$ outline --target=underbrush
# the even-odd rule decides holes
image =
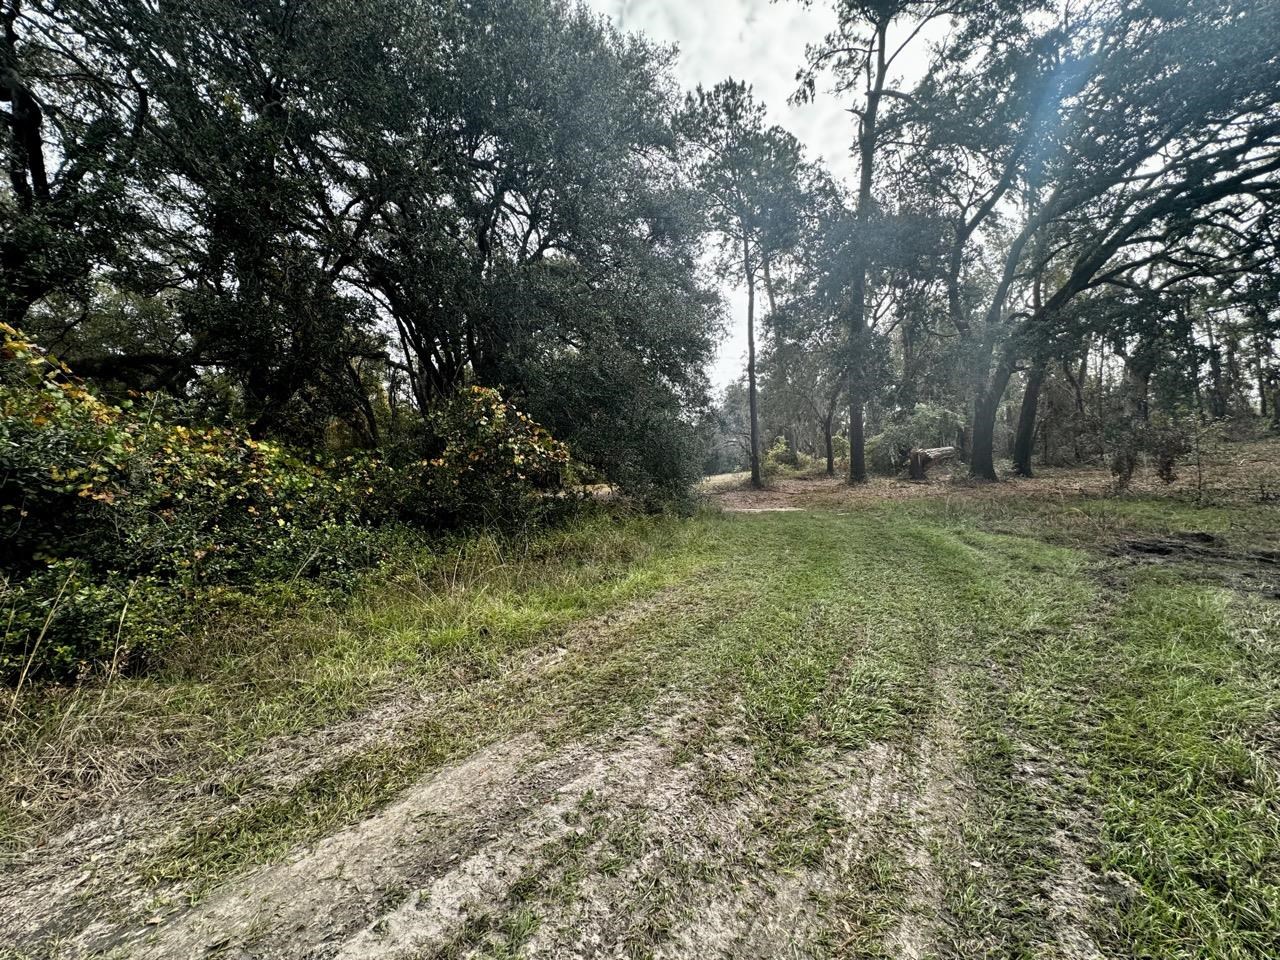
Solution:
[[[77,381],[64,366],[6,326],[0,358],[0,532],[6,544],[0,567],[0,677],[18,688],[34,682],[78,680],[95,673],[134,673],[161,665],[194,625],[228,605],[286,612],[299,602],[349,592],[364,572],[375,569],[431,531],[487,525],[527,527],[574,508],[573,499],[560,495],[569,466],[568,449],[492,390],[469,387],[441,405],[413,441],[383,454],[356,449],[310,457],[236,428],[199,423],[181,403],[151,395],[109,404]]]

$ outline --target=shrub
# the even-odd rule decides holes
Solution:
[[[541,511],[547,493],[560,490],[570,462],[569,450],[538,424],[501,398],[496,390],[474,386],[461,391],[434,411],[428,423],[435,443],[440,447],[438,454],[424,463],[424,485],[430,508],[441,519],[457,522],[509,522]]]
[[[906,462],[906,458],[898,448],[881,433],[866,439],[864,443],[864,455],[866,463],[872,473],[884,475],[893,475],[903,468]]]
[[[1162,417],[1149,422],[1123,423],[1108,432],[1113,451],[1110,465],[1119,490],[1123,490],[1129,487],[1140,463],[1145,456],[1148,465],[1154,468],[1157,477],[1165,484],[1176,482],[1178,461],[1192,451],[1195,428],[1190,422],[1176,417]]]
[[[799,473],[811,470],[815,463],[815,458],[801,451],[792,449],[784,436],[779,436],[765,452],[762,458],[762,471],[766,477],[776,476],[783,468]]]
[[[784,466],[794,466],[795,462],[785,437],[779,436],[774,441],[763,453],[762,460],[762,466],[768,473],[776,473],[778,469]]]
[[[1115,479],[1117,489],[1123,491],[1129,488],[1138,463],[1136,444],[1132,443],[1122,443],[1115,448],[1112,455],[1110,466],[1111,471]]]
[[[794,467],[798,466],[798,453],[792,450],[785,436],[778,436],[764,454],[764,460],[771,465],[776,467],[781,466]]]
[[[837,434],[832,437],[832,447],[834,459],[838,460],[848,460],[850,450],[848,437],[842,434]]]
[[[1154,463],[1157,475],[1164,484],[1171,484],[1177,480],[1177,461],[1192,451],[1191,437],[1185,425],[1173,420],[1164,423],[1152,425],[1147,431],[1146,445]]]
[[[133,442],[119,408],[106,405],[70,378],[64,366],[46,357],[14,329],[0,323],[0,473],[0,529],[7,545],[5,566],[53,557],[49,551],[78,534],[85,514],[92,513],[93,503],[112,498],[105,485],[121,472]]]
[[[101,400],[11,327],[0,326],[0,532],[7,548],[0,559],[7,623],[0,649],[0,674],[12,679],[28,665],[41,676],[69,677],[104,659],[133,667],[149,661],[176,627],[181,609],[211,585],[238,585],[255,590],[270,582],[308,580],[330,589],[346,589],[358,572],[384,560],[408,523],[428,527],[492,521],[513,522],[546,512],[569,466],[568,449],[492,390],[470,387],[441,405],[428,420],[419,448],[396,452],[395,463],[367,453],[310,461],[275,443],[253,439],[240,429],[191,424],[180,405],[154,396],[114,405]],[[122,641],[127,603],[128,642]]]
[[[78,561],[58,560],[19,582],[0,584],[0,609],[7,622],[0,644],[0,675],[14,681],[26,674],[28,679],[72,678],[94,664],[109,664],[116,671],[136,670],[147,663],[179,633],[184,605],[180,596],[151,576],[131,580],[114,572],[98,578]]]

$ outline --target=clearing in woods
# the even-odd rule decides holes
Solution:
[[[374,585],[352,607],[230,633],[223,663],[206,671],[51,696],[5,729],[4,841],[13,853],[0,882],[0,955],[7,957],[1008,957],[1265,957],[1280,940],[1280,542],[1273,503],[1199,506],[1176,496],[1105,497],[1046,480],[990,487],[881,485],[854,492],[826,480],[787,479],[768,495],[712,484],[713,508],[690,520],[597,518],[520,548],[482,538]]]

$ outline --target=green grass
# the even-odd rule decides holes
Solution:
[[[966,718],[975,813],[948,859],[950,908],[956,921],[955,950],[962,955],[986,955],[983,945],[1000,944],[994,955],[1059,955],[1042,947],[1053,940],[1052,888],[1061,882],[1061,844],[1045,840],[1057,832],[1091,862],[1089,931],[1110,956],[1209,958],[1270,956],[1280,937],[1280,808],[1273,723],[1280,712],[1277,606],[1196,582],[1202,568],[1194,562],[1163,570],[1126,569],[1092,558],[1070,578],[1048,575],[1043,580],[1075,613],[1047,617],[1034,644],[991,635],[974,647],[987,662],[966,671]],[[1182,526],[1170,515],[1169,529],[1204,529],[1206,525]],[[1125,519],[1149,520],[1142,509]]]
[[[1118,610],[1115,623],[1116,657],[1122,666],[1106,689],[1108,714],[1102,723],[1092,764],[1104,804],[1104,865],[1128,876],[1139,889],[1130,908],[1120,918],[1118,937],[1141,951],[1168,956],[1225,957],[1263,956],[1280,942],[1280,784],[1275,743],[1262,740],[1264,725],[1280,716],[1280,672],[1275,654],[1280,637],[1274,610],[1247,609],[1223,592],[1158,576],[1141,578]]]
[[[244,627],[221,621],[173,654],[173,665],[151,676],[106,685],[32,691],[0,730],[0,841],[11,849],[28,841],[51,819],[124,780],[157,774],[154,765],[182,758],[162,775],[201,784],[272,738],[297,734],[346,719],[383,697],[405,689],[453,692],[503,672],[504,664],[577,621],[645,597],[687,577],[709,558],[694,540],[695,529],[670,520],[603,517],[521,542],[490,536],[470,538],[453,547],[407,556],[395,571],[372,579],[351,604],[339,609],[311,608],[278,624]],[[119,758],[120,765],[84,763],[84,757]]]
[[[134,867],[157,883],[197,894],[238,871],[365,816],[433,769],[494,742],[532,730],[552,748],[614,728],[634,727],[683,705],[696,717],[671,746],[690,765],[728,736],[745,742],[754,769],[738,776],[705,775],[699,801],[715,806],[755,797],[742,863],[666,848],[646,899],[628,903],[627,953],[642,957],[679,925],[700,884],[746,875],[840,874],[842,887],[816,894],[818,956],[892,956],[891,917],[920,914],[942,956],[1070,957],[1061,940],[1063,903],[1108,957],[1265,957],[1280,938],[1280,788],[1277,784],[1280,610],[1272,599],[1229,593],[1200,561],[1149,569],[1115,559],[1109,549],[1125,536],[1207,530],[1236,548],[1272,545],[1272,507],[1210,507],[1140,498],[1042,500],[973,498],[863,505],[849,511],[627,519],[596,517],[524,542],[482,537],[408,559],[340,609],[313,609],[251,636],[222,631],[194,639],[166,674],[72,691],[33,691],[3,731],[4,828],[11,847],[27,844],[117,783],[156,776],[162,789],[213,789],[186,826]],[[899,806],[876,818],[876,839],[852,863],[833,866],[841,837],[868,827],[834,805],[812,764],[843,762],[855,776],[865,747],[889,744],[908,770],[930,751],[949,752],[956,793],[926,831]],[[646,855],[646,817],[597,812],[588,839],[600,847],[566,849],[551,873],[530,876],[501,911],[460,934],[457,950],[481,943],[491,956],[516,955],[552,904],[570,902],[587,876],[622,876]],[[296,781],[272,785],[252,763],[265,745],[337,723],[409,693],[421,702],[392,740],[326,759]],[[934,879],[921,878],[910,849],[924,843]]]

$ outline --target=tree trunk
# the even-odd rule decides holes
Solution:
[[[826,463],[826,472],[828,476],[835,476],[835,463],[832,430],[832,419],[829,415],[824,422],[824,432]]]
[[[1210,411],[1213,419],[1223,419],[1226,414],[1226,406],[1223,387],[1221,355],[1219,349],[1216,345],[1210,347],[1209,360],[1211,382],[1210,403]]]
[[[1001,359],[984,389],[980,391],[975,403],[970,470],[974,478],[992,481],[999,480],[994,465],[994,431],[1000,403],[1013,372],[1012,361]]]
[[[1100,341],[1096,385],[1096,403],[1098,427],[1097,439],[1098,443],[1099,462],[1104,464],[1108,462],[1106,446],[1107,432],[1107,408],[1105,392],[1106,383],[1105,379],[1106,363],[1106,341]]]
[[[1194,330],[1194,324],[1186,324],[1187,316],[1186,302],[1184,298],[1175,306],[1180,325],[1187,330],[1187,342],[1188,356],[1193,358],[1192,371],[1192,381],[1195,399],[1197,416],[1204,418],[1204,402],[1201,381],[1202,364],[1199,358],[1199,353]]]
[[[750,455],[751,482],[754,488],[761,488],[763,484],[760,461],[760,456],[754,326],[755,292],[754,277],[750,265],[748,241],[744,230],[743,240],[744,268],[748,293],[747,318],[748,348],[748,381],[750,428]]]
[[[1216,342],[1211,320],[1206,313],[1205,324],[1209,346],[1209,362],[1211,383],[1210,402],[1210,414],[1215,419],[1223,419],[1226,414],[1226,402],[1223,387],[1222,357],[1220,348]]]
[[[776,302],[768,252],[767,250],[762,252],[762,268],[765,287],[769,308],[770,315],[776,314]]]
[[[375,409],[357,370],[349,359],[344,365],[352,388],[352,394],[360,416],[352,418],[352,425],[361,435],[361,439],[369,449],[377,448],[380,444],[379,428]]]
[[[1131,423],[1145,423],[1149,418],[1149,395],[1151,371],[1140,364],[1140,362],[1126,357],[1125,362],[1122,401],[1126,419]]]
[[[1226,359],[1224,385],[1224,416],[1230,413],[1232,408],[1232,400],[1245,392],[1244,383],[1244,374],[1241,368],[1238,338],[1231,336],[1225,341],[1226,351]]]
[[[849,479],[851,483],[858,484],[865,482],[867,478],[865,463],[865,441],[862,398],[851,382],[850,391],[851,395],[849,411],[850,419],[850,468]]]
[[[1021,406],[1015,440],[1014,457],[1014,472],[1020,476],[1030,478],[1033,474],[1031,465],[1039,398],[1046,375],[1046,363],[1037,361],[1029,372]]]
[[[1261,335],[1255,337],[1254,342],[1256,371],[1259,395],[1260,417],[1266,419],[1268,410],[1267,383],[1267,372],[1264,358],[1263,343]]]
[[[88,261],[76,260],[71,268],[59,250],[73,248],[77,230],[57,213],[58,201],[66,196],[66,186],[55,194],[45,166],[43,128],[44,113],[39,99],[22,77],[16,24],[19,18],[20,5],[5,4],[3,39],[0,44],[0,100],[10,105],[5,115],[8,130],[7,145],[1,150],[7,161],[10,195],[5,202],[5,235],[0,245],[0,317],[9,325],[20,329],[31,306],[58,288],[63,287],[88,274]],[[12,228],[18,218],[37,216],[41,222],[40,229]]]
[[[849,348],[848,388],[850,419],[850,482],[856,484],[866,482],[865,452],[863,371],[861,367],[865,328],[865,310],[868,258],[864,243],[860,237],[854,252],[851,297],[848,324]],[[875,25],[875,58],[874,73],[870,76],[865,109],[861,116],[857,142],[859,158],[859,185],[854,219],[859,228],[865,227],[872,214],[875,152],[878,136],[878,110],[888,76],[889,62],[886,49],[888,25],[893,16],[885,15]]]
[[[1015,435],[1014,460],[1014,472],[1029,479],[1032,475],[1032,463],[1039,396],[1045,379],[1047,362],[1044,358],[1037,357],[1033,361],[1028,374]],[[1039,316],[1043,308],[1042,293],[1043,272],[1039,271],[1035,276],[1032,291],[1032,310],[1034,315]]]
[[[992,481],[998,480],[994,465],[994,456],[993,445],[997,403],[989,400],[986,392],[975,403],[975,414],[972,435],[972,448],[970,454],[970,472],[972,477]]]
[[[1081,361],[1078,377],[1073,382],[1077,412],[1082,417],[1086,411],[1084,391],[1087,379],[1088,362],[1090,349],[1087,345]]]

